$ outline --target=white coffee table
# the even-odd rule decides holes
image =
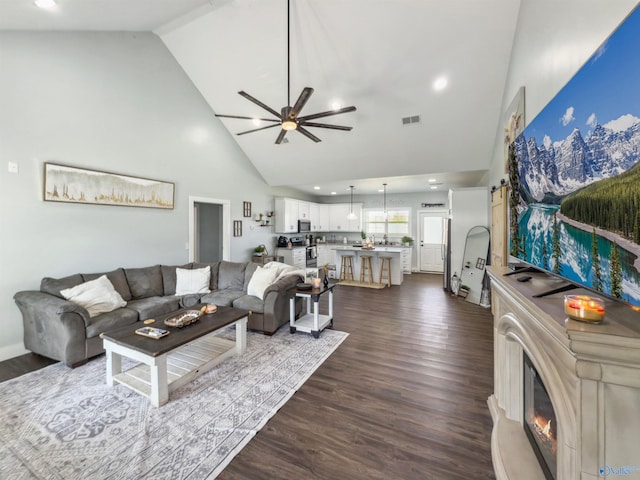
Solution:
[[[162,320],[176,312],[160,317],[151,325],[170,330],[170,334],[159,339],[148,338],[135,333],[136,329],[143,326],[142,322],[101,334],[106,355],[106,382],[111,387],[117,382],[148,398],[153,406],[158,407],[167,403],[170,392],[191,381],[233,355],[242,355],[246,350],[246,336],[249,311],[227,307],[218,307],[218,312],[201,317],[199,321],[191,325],[181,328],[165,326]],[[219,337],[216,332],[230,325],[235,325],[235,341]],[[126,357],[141,363],[128,370],[122,371],[122,357]]]

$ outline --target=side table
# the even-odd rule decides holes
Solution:
[[[327,287],[322,286],[316,289],[303,290],[296,288],[289,291],[290,299],[290,334],[299,331],[313,334],[313,338],[319,338],[320,332],[328,326],[333,327],[333,290],[337,283],[330,283]],[[306,314],[302,314],[296,321],[295,316],[295,299],[298,297],[306,298]],[[320,296],[329,291],[329,315],[319,314],[319,302]],[[313,310],[310,306],[313,299]]]

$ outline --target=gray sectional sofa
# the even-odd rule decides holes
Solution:
[[[158,265],[141,268],[118,268],[110,272],[91,274],[76,274],[57,279],[43,277],[39,291],[25,291],[15,294],[14,299],[23,316],[25,347],[32,352],[60,361],[71,367],[79,366],[90,358],[103,352],[100,333],[200,303],[210,303],[251,310],[247,328],[271,335],[281,326],[289,321],[289,297],[286,292],[302,280],[296,272],[282,277],[264,290],[263,299],[247,294],[247,286],[258,265],[254,263],[240,263],[223,261],[211,264],[191,263],[179,266]],[[126,306],[110,312],[91,317],[86,309],[65,299],[61,291],[98,278],[105,274],[115,289],[126,302]],[[176,268],[195,269],[211,266],[210,293],[198,294],[176,295]],[[298,314],[302,306],[299,301],[296,308]]]

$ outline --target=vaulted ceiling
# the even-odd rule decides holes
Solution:
[[[279,126],[237,137],[236,133],[258,128],[250,120],[220,119],[270,186],[290,186],[313,194],[343,193],[347,185],[355,185],[361,193],[373,193],[386,181],[391,192],[429,190],[428,179],[433,177],[441,188],[481,185],[489,168],[500,121],[500,109],[520,2],[512,0],[291,0],[291,103],[307,85],[315,90],[303,111],[302,115],[330,110],[334,103],[357,106],[356,112],[323,118],[321,122],[354,127],[348,132],[308,127],[322,142],[316,143],[295,131],[287,133],[287,143],[275,144]],[[44,30],[154,31],[160,36],[215,113],[268,118],[271,114],[236,93],[242,89],[277,111],[287,104],[287,0],[59,0],[55,11],[43,11],[23,0],[3,0],[0,4],[0,29]],[[438,92],[432,83],[442,77],[447,78],[447,86]],[[403,125],[403,117],[419,117],[419,121]]]

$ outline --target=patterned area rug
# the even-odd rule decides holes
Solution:
[[[119,384],[110,389],[105,382],[105,357],[101,356],[76,369],[57,364],[0,384],[0,478],[16,480],[29,479],[214,479],[233,458],[340,344],[349,334],[332,330],[323,331],[318,340],[307,334],[290,334],[286,325],[271,337],[249,332],[247,336],[247,353],[240,357],[232,357],[191,383],[170,394],[169,403],[159,408],[152,407],[147,399]],[[232,327],[219,335],[233,339]],[[123,367],[132,366],[132,362],[123,359]]]

